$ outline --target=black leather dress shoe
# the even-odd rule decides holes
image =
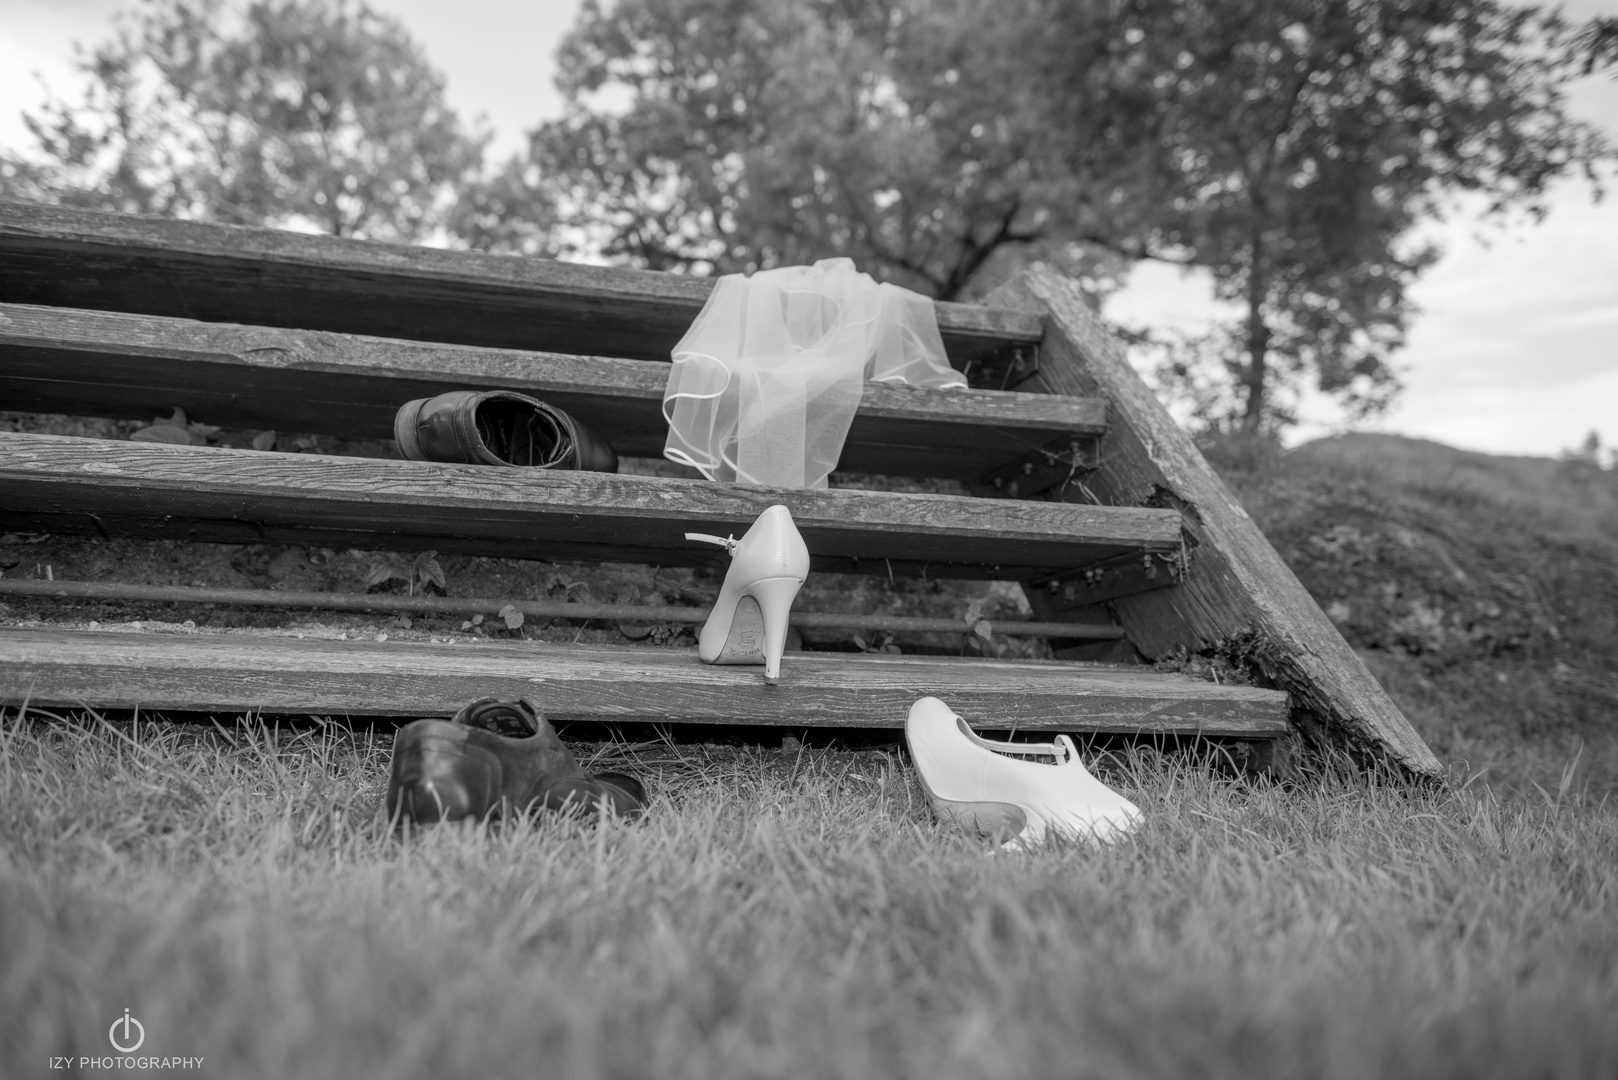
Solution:
[[[563,411],[527,395],[506,391],[450,391],[434,397],[409,401],[397,411],[394,427],[396,441],[406,459],[461,463],[617,472],[617,457],[609,444]]]
[[[478,820],[541,809],[592,816],[605,809],[629,818],[644,812],[647,798],[641,781],[621,773],[584,774],[550,725],[529,702],[483,698],[466,706],[450,720],[418,720],[397,731],[385,806],[396,824],[430,825],[441,821]]]

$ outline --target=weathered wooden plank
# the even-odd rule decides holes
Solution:
[[[626,475],[501,468],[110,441],[0,432],[0,527],[129,534],[226,541],[284,541],[338,547],[436,548],[516,557],[618,559],[676,565],[723,559],[717,548],[684,541],[684,532],[741,533],[767,506],[779,502],[791,509],[818,566],[956,576],[1025,576],[1038,569],[1079,567],[1131,551],[1172,552],[1180,542],[1178,512],[854,490],[794,490]]]
[[[712,609],[669,605],[606,604],[526,600],[501,597],[473,597],[215,588],[50,579],[0,578],[0,596],[62,599],[117,600],[195,607],[218,605],[432,615],[495,615],[509,607],[530,618],[699,625],[706,621]],[[884,614],[809,612],[793,609],[789,625],[804,628],[839,628],[902,633],[951,633],[964,635],[972,632],[973,623],[961,618],[921,617]],[[1057,637],[1110,642],[1124,636],[1117,625],[1082,625],[994,619],[992,631],[1006,636]]]
[[[164,415],[177,406],[195,420],[227,427],[330,433],[352,438],[391,438],[393,417],[400,403],[452,389],[504,388],[534,394],[572,413],[628,456],[659,456],[667,429],[660,406],[669,366],[641,361],[417,343],[394,339],[0,303],[0,400],[10,409],[134,418]],[[937,390],[870,382],[851,428],[839,468],[859,472],[974,479],[1055,440],[1099,435],[1105,428],[1105,402],[1044,394]]]
[[[1275,685],[1291,693],[1294,720],[1303,729],[1428,776],[1441,771],[1436,758],[1166,410],[1130,367],[1122,346],[1104,328],[1073,283],[1047,273],[1025,273],[991,294],[992,302],[1044,314],[1047,328],[1035,383],[1057,394],[1107,397],[1112,419],[1101,447],[1101,468],[1084,479],[1086,487],[1103,501],[1118,506],[1174,505],[1182,509],[1194,551],[1188,576],[1181,585],[1122,598],[1111,605],[1137,650],[1153,658],[1179,649],[1225,648],[1248,659]]]
[[[326,330],[430,341],[665,361],[706,300],[713,279],[564,263],[553,260],[397,245],[263,229],[147,218],[0,201],[0,300],[271,326]],[[937,306],[939,323],[952,363],[1003,364],[1014,354],[1038,348],[1039,322],[1023,313],[946,302]]]
[[[479,696],[532,697],[552,720],[644,721],[902,728],[909,705],[923,695],[939,696],[977,727],[1269,738],[1286,731],[1285,694],[1249,687],[1223,686],[1145,670],[1059,663],[795,653],[784,659],[780,685],[766,686],[755,668],[703,666],[691,650],[626,647],[583,647],[525,642],[460,644],[311,640],[251,634],[178,634],[0,629],[0,703],[12,706],[127,708],[343,715],[444,716]]]

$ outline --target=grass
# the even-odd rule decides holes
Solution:
[[[595,1077],[1590,1077],[1618,1072],[1618,810],[1582,792],[1566,762],[1531,799],[1498,799],[1483,783],[1424,788],[1321,769],[1288,786],[1229,778],[1197,758],[1136,749],[1104,773],[1147,812],[1137,838],[1103,851],[1079,845],[1010,856],[935,824],[898,749],[811,751],[662,744],[579,746],[598,766],[627,766],[651,779],[656,801],[640,823],[533,820],[490,830],[444,828],[401,843],[378,815],[390,748],[387,732],[66,720],[11,712],[0,719],[0,1058],[7,1076],[43,1074],[50,1056],[107,1054],[106,1028],[128,1007],[149,1033],[141,1053],[205,1056],[202,1075],[330,1077],[494,1076]]]

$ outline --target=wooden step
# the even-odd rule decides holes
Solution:
[[[157,219],[0,201],[0,302],[38,304],[375,335],[427,341],[664,361],[708,298],[714,280],[644,271],[586,266],[545,259],[378,243],[265,229]],[[1029,369],[1043,329],[1039,316],[973,305],[938,303],[938,321],[952,364]]]
[[[505,388],[532,394],[562,408],[608,439],[621,455],[660,457],[667,428],[660,406],[670,367],[643,361],[417,343],[394,339],[0,303],[0,399],[8,409],[147,419],[182,407],[190,418],[225,427],[327,433],[352,438],[391,438],[393,416],[402,402],[455,389]],[[1069,452],[1075,438],[1091,440],[1105,430],[1106,404],[1098,399],[1007,392],[935,390],[868,382],[839,467],[850,471],[977,480],[1047,447]]]
[[[943,577],[1026,577],[1043,571],[1081,567],[1132,552],[1178,564],[1182,528],[1179,511],[852,490],[794,490],[626,475],[471,466],[113,441],[0,432],[0,528],[220,541],[300,543],[331,547],[429,548],[535,559],[604,559],[680,566],[724,559],[718,547],[685,541],[685,531],[738,535],[769,505],[780,502],[792,511],[819,569],[928,574]]]
[[[316,640],[245,633],[194,634],[0,629],[0,703],[9,706],[126,708],[333,715],[444,716],[479,696],[532,697],[552,720],[687,722],[833,727],[902,727],[909,707],[919,696],[938,695],[977,728],[1272,738],[1287,731],[1287,695],[1252,687],[1213,684],[1139,668],[1064,663],[791,652],[783,661],[780,685],[764,685],[758,668],[703,666],[692,650],[509,642],[449,644]]]

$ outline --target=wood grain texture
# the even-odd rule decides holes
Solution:
[[[194,420],[226,427],[328,433],[353,438],[391,438],[394,414],[402,402],[455,389],[509,389],[529,393],[568,411],[628,456],[660,457],[667,430],[661,407],[669,366],[634,360],[417,343],[394,339],[0,303],[0,401],[15,410],[148,419],[180,407]],[[936,390],[871,382],[849,432],[839,468],[859,472],[972,479],[1062,437],[1099,435],[1105,428],[1105,402],[1028,393]]]
[[[1176,506],[1182,509],[1194,548],[1188,580],[1182,585],[1119,599],[1111,606],[1137,649],[1153,659],[1177,650],[1229,649],[1250,659],[1274,685],[1291,693],[1294,721],[1304,730],[1431,777],[1442,771],[1439,762],[1177,424],[1131,368],[1121,345],[1109,334],[1072,283],[1048,273],[1025,273],[991,294],[992,303],[1044,314],[1047,326],[1035,383],[1056,394],[1107,397],[1112,419],[1101,446],[1102,468],[1086,477],[1085,485],[1105,503],[1117,506]]]
[[[264,229],[155,219],[14,202],[0,202],[0,302],[40,304],[262,325],[336,331],[438,342],[665,361],[708,297],[713,279],[565,263],[553,260],[379,243]],[[1039,322],[1022,312],[946,303],[937,305],[938,320],[952,364],[1000,364],[1017,351],[1038,346]]]
[[[1286,731],[1286,695],[1273,691],[1208,683],[1145,670],[1058,663],[794,653],[783,658],[781,684],[767,687],[755,667],[707,667],[688,650],[519,643],[441,644],[312,640],[249,634],[178,634],[0,629],[0,704],[157,710],[250,711],[326,715],[446,716],[478,696],[533,697],[551,719],[901,728],[910,705],[922,695],[939,696],[976,727],[1270,738]]]
[[[110,441],[0,432],[0,528],[165,536],[184,539],[306,543],[335,547],[431,548],[539,559],[590,558],[681,565],[724,559],[718,548],[684,540],[685,531],[740,535],[765,508],[778,502],[790,508],[820,569],[849,569],[856,559],[867,572],[923,570],[938,576],[1023,576],[1039,568],[1077,568],[1130,551],[1170,552],[1179,544],[1178,512],[851,490],[794,490],[626,475],[473,466]]]

